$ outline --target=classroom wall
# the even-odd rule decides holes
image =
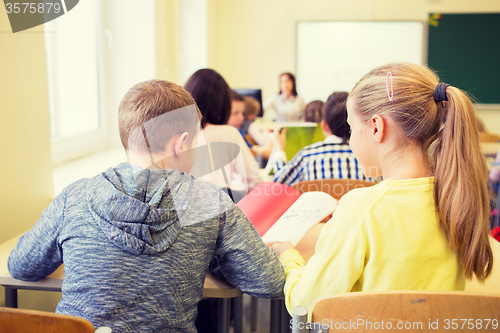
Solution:
[[[106,115],[105,125],[107,129],[108,139],[108,148],[122,148],[118,128],[118,108],[121,101],[126,92],[137,83],[155,78],[158,74],[165,75],[165,66],[164,57],[167,49],[157,40],[165,40],[165,32],[163,23],[160,19],[160,27],[163,28],[159,36],[155,35],[158,27],[156,22],[158,1],[150,0],[140,2],[142,6],[137,6],[137,0],[107,0],[101,2],[102,32],[102,75],[103,79],[102,86],[103,110]],[[162,57],[160,73],[157,68],[157,54]],[[156,49],[156,45],[160,45],[160,50]],[[161,13],[161,5],[157,13]]]
[[[5,241],[31,228],[39,218],[41,213],[51,200],[53,195],[52,172],[50,153],[50,132],[46,69],[43,28],[41,26],[31,29],[27,32],[12,33],[7,15],[4,10],[0,10],[0,140],[1,154],[0,173],[2,177],[0,189],[0,244]],[[60,296],[57,292],[50,295],[31,294],[26,297],[21,293],[19,297],[19,305],[28,308],[53,310]],[[0,305],[4,303],[3,288],[0,288]]]
[[[466,12],[500,12],[500,1],[496,0],[367,0],[311,0],[306,2],[301,0],[254,0],[250,1],[220,0],[209,0],[208,41],[209,66],[219,71],[232,87],[257,87],[263,89],[263,99],[278,91],[278,75],[285,71],[295,72],[296,52],[296,22],[306,20],[426,20],[429,12],[457,13]],[[485,122],[488,130],[500,134],[500,109],[489,110],[477,112]],[[391,40],[388,35],[388,42],[398,42]]]
[[[207,0],[181,0],[179,3],[179,24],[179,60],[181,65],[179,75],[179,84],[183,85],[196,70],[208,67],[207,26]]]
[[[161,79],[168,79],[172,73],[169,73],[169,69],[170,65],[168,61],[170,48],[171,49],[170,45],[175,45],[175,42],[171,42],[170,39],[174,31],[170,25],[169,27],[170,20],[168,20],[169,6],[172,1],[155,0],[155,8],[156,52],[156,78]]]
[[[52,168],[50,154],[50,128],[43,27],[32,28],[29,32],[12,34],[6,11],[0,10],[0,140],[2,160],[0,167],[2,178],[0,189],[0,243],[32,227],[53,196],[52,179]]]
[[[156,39],[157,44],[156,47],[157,74],[157,79],[163,79],[175,82],[179,82],[180,60],[179,62],[180,38],[180,17],[179,0],[155,0],[155,7]]]
[[[207,27],[208,11],[209,0],[156,0],[155,16],[156,24],[156,52],[157,78],[164,79],[183,85],[195,70],[208,67]]]

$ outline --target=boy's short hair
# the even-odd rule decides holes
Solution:
[[[245,107],[244,110],[244,118],[247,120],[252,116],[256,115],[260,113],[261,106],[258,100],[253,97],[249,96],[244,96]]]
[[[350,137],[350,128],[347,122],[347,109],[346,104],[348,93],[346,92],[334,92],[329,96],[327,102],[323,105],[322,114],[322,118],[327,124],[332,134],[343,139],[344,143],[346,143]]]
[[[156,79],[139,83],[132,87],[124,96],[119,107],[118,118],[119,130],[122,144],[125,149],[139,153],[160,153],[164,151],[168,142],[177,134],[188,132],[188,144],[191,144],[199,129],[200,125],[201,114],[193,98],[185,89],[171,82]]]

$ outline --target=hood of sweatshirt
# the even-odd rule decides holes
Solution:
[[[136,254],[154,254],[166,251],[177,238],[182,227],[182,216],[186,211],[190,199],[196,191],[196,182],[193,181],[193,177],[175,170],[155,170],[143,169],[128,163],[121,163],[120,165],[90,179],[87,186],[87,199],[89,208],[102,231],[115,245],[128,252]]]

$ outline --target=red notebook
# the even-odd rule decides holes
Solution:
[[[335,199],[328,194],[323,192],[309,192],[302,194],[293,188],[289,186],[277,183],[262,182],[245,196],[237,205],[250,220],[266,243],[289,240],[296,245],[305,234],[317,223],[321,221],[329,215],[335,210],[337,203]]]

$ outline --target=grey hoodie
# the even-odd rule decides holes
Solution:
[[[247,294],[260,297],[277,297],[281,295],[285,276],[281,265],[272,250],[264,244],[255,229],[246,217],[216,185],[196,180],[186,174],[173,170],[145,170],[123,162],[118,166],[90,179],[83,179],[68,186],[51,202],[33,228],[22,236],[10,255],[8,265],[10,274],[15,278],[27,281],[37,281],[49,275],[63,263],[65,276],[62,287],[62,298],[55,312],[78,316],[90,320],[96,327],[109,326],[116,332],[195,332],[196,305],[202,296],[204,281],[210,262],[217,262],[216,270],[233,285]]]

